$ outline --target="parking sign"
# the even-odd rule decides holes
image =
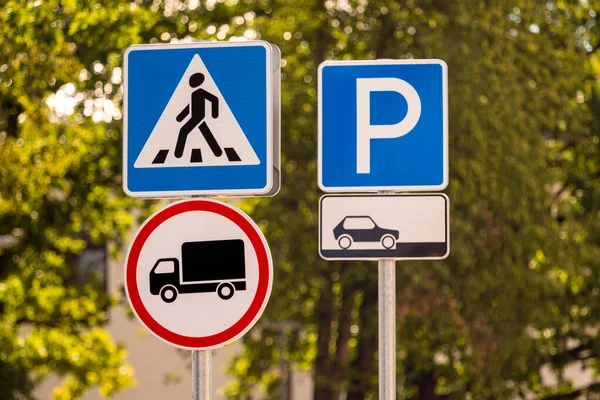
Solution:
[[[443,60],[376,60],[372,61],[327,61],[320,65],[319,73],[319,187],[327,192],[373,191],[428,191],[445,189],[448,181],[448,135],[447,66]]]

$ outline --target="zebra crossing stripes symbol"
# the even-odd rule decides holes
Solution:
[[[195,54],[191,61],[163,112],[156,124],[134,165],[137,168],[177,167],[186,166],[217,166],[258,165],[260,161],[251,145],[199,55]]]
[[[156,156],[152,162],[154,164],[163,164],[166,160],[169,153],[169,149],[162,149],[158,151]],[[231,162],[237,162],[241,161],[241,160],[234,148],[225,148],[224,151],[228,160]],[[194,148],[191,152],[190,159],[190,163],[202,163],[202,153],[200,148]]]

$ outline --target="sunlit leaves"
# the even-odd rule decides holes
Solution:
[[[67,379],[55,394],[59,399],[77,395],[97,384],[106,395],[131,383],[130,373],[122,362],[125,353],[113,346],[96,326],[103,322],[105,306],[115,301],[97,292],[93,284],[78,289],[69,283],[71,259],[88,243],[121,242],[135,220],[127,210],[141,203],[124,199],[120,191],[119,115],[122,98],[122,51],[128,44],[243,38],[268,40],[282,49],[282,190],[275,198],[247,200],[243,204],[268,236],[276,268],[272,299],[260,324],[245,337],[245,350],[231,365],[238,382],[227,390],[236,399],[260,386],[268,392],[276,390],[280,357],[315,371],[316,393],[326,399],[347,390],[355,398],[376,398],[376,267],[371,263],[325,263],[317,253],[318,191],[316,184],[317,112],[317,67],[325,59],[442,58],[450,65],[450,140],[451,256],[444,262],[408,262],[398,264],[398,361],[406,396],[413,399],[428,390],[448,398],[510,398],[524,393],[537,397],[571,390],[566,380],[545,388],[539,368],[558,372],[575,359],[566,346],[574,341],[596,356],[583,361],[596,372],[600,345],[590,328],[598,325],[599,276],[600,210],[598,111],[597,1],[401,1],[329,0],[125,1],[85,2],[8,1],[0,13],[0,154],[5,167],[0,172],[0,235],[10,236],[10,247],[0,249],[0,299],[4,305],[0,321],[0,382],[10,375],[15,388],[26,394],[29,387],[23,371],[60,371]],[[269,327],[273,321],[294,322],[282,355],[280,334]],[[21,320],[31,320],[35,329],[25,336],[18,326]],[[90,342],[98,358],[83,353]]]
[[[54,397],[64,399],[76,399],[92,387],[98,387],[102,394],[110,395],[132,384],[134,375],[126,362],[126,352],[113,343],[107,332],[100,328],[107,320],[107,309],[117,301],[105,293],[102,283],[92,278],[84,285],[75,271],[79,254],[88,246],[108,246],[113,256],[120,249],[135,219],[131,212],[143,204],[125,197],[120,188],[121,153],[119,124],[110,123],[121,100],[121,53],[126,46],[142,40],[139,35],[152,21],[152,13],[128,2],[116,1],[97,3],[30,1],[7,1],[0,9],[0,156],[4,166],[0,172],[0,235],[10,238],[10,246],[0,248],[0,375],[4,377],[0,386],[0,398],[7,399],[27,397],[33,383],[52,371],[65,379],[63,385],[55,390]],[[106,104],[114,104],[109,118],[96,118],[96,110],[86,111],[88,99],[107,111]]]
[[[267,223],[263,225],[275,255],[278,282],[266,318],[304,321],[301,338],[290,347],[290,360],[301,360],[306,353],[314,354],[316,374],[329,374],[330,369],[317,365],[319,354],[335,366],[338,358],[342,298],[341,286],[360,295],[374,276],[355,266],[324,263],[316,257],[315,138],[316,68],[322,59],[441,58],[448,62],[450,74],[451,172],[450,180],[452,251],[447,263],[399,263],[399,358],[408,398],[415,396],[429,384],[437,394],[456,398],[508,398],[519,392],[543,393],[539,368],[560,346],[539,347],[529,329],[534,325],[543,331],[559,325],[563,342],[568,335],[588,337],[571,322],[584,314],[588,324],[595,325],[585,306],[572,304],[590,301],[599,267],[592,255],[599,251],[586,232],[595,225],[588,222],[598,212],[582,207],[582,200],[598,199],[594,177],[598,146],[589,99],[594,96],[595,82],[585,39],[591,43],[595,29],[595,3],[537,2],[459,2],[409,1],[393,2],[339,1],[316,2],[306,1],[293,4],[277,2],[268,15],[255,17],[251,29],[282,48],[284,183],[281,193],[273,200],[252,202],[252,215]],[[231,369],[241,379],[230,397],[243,393],[273,366],[271,353],[265,340],[246,339],[246,351]],[[305,339],[317,332],[331,335],[326,348]],[[368,335],[377,318],[365,316],[358,338]],[[571,185],[557,198],[557,189],[577,176],[579,189]],[[357,355],[356,340],[349,342],[350,360]],[[317,386],[338,384],[316,375]],[[230,6],[230,19],[247,10]],[[374,396],[376,388],[372,385],[360,398]],[[354,324],[360,321],[357,307],[350,316]],[[245,357],[255,361],[247,368],[240,368]],[[262,3],[252,2],[247,9],[258,10]],[[559,150],[570,141],[578,146]],[[557,385],[553,391],[567,390],[565,385]],[[587,215],[587,224],[576,219]]]

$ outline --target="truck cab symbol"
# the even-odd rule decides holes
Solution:
[[[379,227],[370,216],[346,216],[333,230],[334,236],[340,247],[345,250],[350,248],[353,242],[380,242],[383,247],[388,250],[394,248],[399,237],[399,231]]]
[[[227,240],[184,242],[181,247],[181,260],[174,258],[162,258],[157,260],[150,272],[149,278],[150,282],[150,291],[152,295],[159,295],[164,302],[171,303],[175,301],[179,294],[216,292],[221,299],[228,300],[232,298],[236,290],[246,290],[245,261],[245,254],[244,241],[240,239]]]

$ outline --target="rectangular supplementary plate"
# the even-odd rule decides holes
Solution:
[[[376,195],[372,194],[354,195],[326,195],[321,198],[319,209],[319,251],[322,258],[329,260],[340,260],[344,259],[359,260],[393,259],[397,260],[416,259],[444,259],[449,253],[449,198],[444,194],[423,194]]]

